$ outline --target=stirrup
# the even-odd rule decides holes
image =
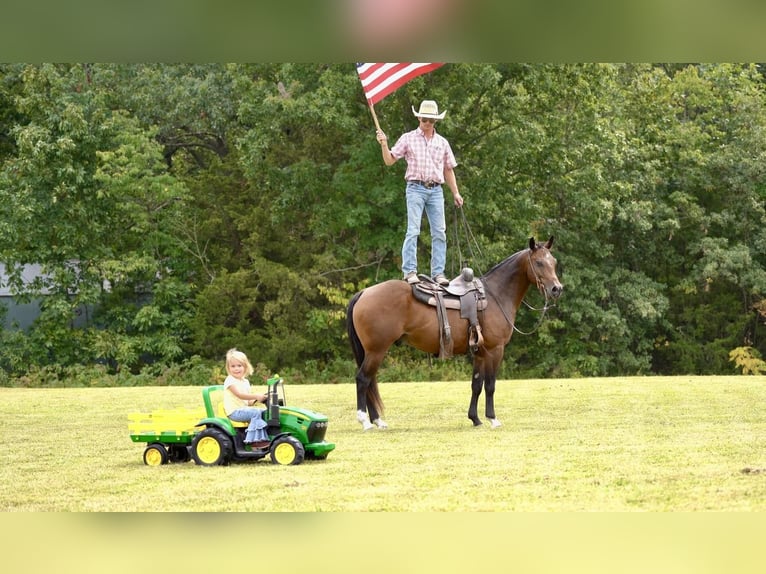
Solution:
[[[469,328],[469,345],[472,351],[475,352],[483,345],[484,341],[480,325],[478,325]]]

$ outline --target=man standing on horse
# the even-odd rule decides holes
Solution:
[[[446,225],[442,185],[446,183],[452,193],[455,206],[462,207],[463,199],[459,192],[454,171],[457,164],[449,143],[445,138],[436,133],[435,122],[444,118],[446,112],[439,113],[437,103],[432,100],[423,100],[418,111],[412,108],[413,113],[419,120],[419,127],[402,135],[391,149],[388,148],[386,134],[381,130],[377,130],[377,140],[381,146],[384,163],[389,167],[404,156],[407,163],[406,174],[407,229],[402,248],[402,270],[405,280],[412,284],[418,282],[417,269],[417,243],[420,232],[422,216],[425,210],[431,232],[431,277],[441,285],[448,285],[449,281],[444,274],[446,262]]]

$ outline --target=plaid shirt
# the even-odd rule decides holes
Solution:
[[[397,159],[404,157],[408,163],[405,175],[405,180],[433,181],[444,184],[444,167],[453,168],[458,165],[447,139],[434,132],[430,141],[426,139],[424,133],[419,127],[402,135],[390,150],[393,157]]]

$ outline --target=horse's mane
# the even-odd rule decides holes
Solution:
[[[516,263],[516,261],[520,256],[528,251],[528,249],[523,249],[507,257],[503,260],[495,265],[488,271],[482,275],[482,278],[489,277],[500,268],[504,268],[513,263]]]

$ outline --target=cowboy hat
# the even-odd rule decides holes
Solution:
[[[439,114],[438,106],[436,102],[432,100],[423,100],[420,105],[419,111],[415,111],[414,105],[412,108],[414,115],[419,118],[422,117],[435,119],[439,120],[443,119],[447,112],[445,111]]]

